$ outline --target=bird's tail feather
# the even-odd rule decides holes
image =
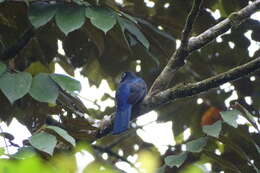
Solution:
[[[119,109],[117,110],[114,122],[112,134],[115,135],[123,132],[127,130],[129,127],[130,118],[131,118],[132,105],[128,104],[127,104],[125,105],[124,105],[122,109]]]

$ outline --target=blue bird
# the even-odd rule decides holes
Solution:
[[[129,128],[129,123],[131,118],[132,110],[133,106],[136,105],[142,101],[146,94],[147,90],[147,86],[144,80],[141,78],[135,75],[135,73],[131,72],[126,72],[122,74],[120,83],[116,92],[116,106],[117,106],[113,127],[112,134],[115,135],[121,133],[125,131]]]

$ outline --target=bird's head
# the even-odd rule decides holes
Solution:
[[[122,72],[120,83],[124,81],[129,79],[136,78],[137,77],[134,72],[124,72],[123,74]]]

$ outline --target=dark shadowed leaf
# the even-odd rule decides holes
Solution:
[[[210,136],[212,136],[218,138],[222,128],[222,121],[220,120],[211,125],[204,125],[203,128],[203,132]]]
[[[187,157],[188,152],[187,154],[187,152],[183,152],[177,155],[175,155],[167,156],[165,159],[165,164],[171,167],[176,166],[178,168],[183,164]]]
[[[56,84],[53,80],[51,80],[48,74],[42,73],[40,73],[33,78],[33,79],[31,88],[29,92],[32,97],[37,100],[41,102],[53,103],[53,104],[55,103],[58,96],[58,92],[59,92],[58,88]]]
[[[236,121],[237,118],[240,113],[238,112],[240,111],[234,110],[230,110],[228,111],[220,112],[221,116],[223,120],[223,121],[232,126],[236,128],[238,127],[238,125]]]
[[[12,103],[17,100],[24,96],[26,94],[27,94],[31,86],[32,78],[31,74],[26,72],[20,72],[12,74],[10,73],[6,73],[0,77],[0,88],[5,95],[11,103]]]
[[[55,147],[57,143],[57,141],[56,137],[50,134],[43,132],[36,134],[31,137],[30,137],[29,141],[32,146],[37,149],[41,151],[50,154],[48,155],[52,155]]]
[[[68,76],[60,74],[51,74],[50,76],[61,88],[70,93],[72,93],[76,91],[78,91],[78,93],[81,89],[81,85],[80,82]]]
[[[71,32],[77,29],[78,29],[84,24],[85,20],[85,8],[81,6],[73,7],[66,5],[61,5],[63,6],[59,6],[55,19],[58,26],[65,34],[66,35]]]
[[[176,41],[176,39],[171,35],[164,31],[160,30],[156,27],[145,20],[141,19],[137,19],[138,21],[139,22],[145,25],[155,32],[156,33],[172,41]]]
[[[149,43],[149,42],[140,30],[139,30],[135,24],[130,21],[127,20],[121,17],[117,17],[117,19],[123,31],[127,30],[128,31],[133,35],[135,36],[137,40],[141,42],[145,48],[149,49],[150,44]]]
[[[205,153],[209,158],[223,169],[227,171],[230,171],[240,173],[241,171],[231,162],[227,160],[225,160],[219,156],[209,152],[205,152]]]
[[[101,30],[105,33],[111,29],[113,28],[113,27],[116,23],[116,14],[114,13],[110,10],[106,8],[96,7],[87,7],[86,10],[85,14],[90,20],[92,24]]]
[[[34,76],[35,75],[39,73],[51,73],[51,72],[50,68],[49,68],[41,63],[40,61],[36,61],[36,62],[31,63],[29,67],[26,68],[26,72],[28,72]]]
[[[0,76],[5,72],[7,68],[5,64],[0,62]]]
[[[187,148],[187,151],[194,152],[201,152],[204,147],[205,145],[206,147],[207,141],[207,137],[201,137],[201,138],[194,140],[191,141],[186,144]]]
[[[32,3],[29,8],[28,15],[29,19],[34,27],[37,28],[41,26],[46,24],[47,23],[52,19],[55,14],[57,10],[57,6],[54,4],[50,4],[46,2],[34,2],[36,3]]]
[[[61,127],[53,126],[47,126],[46,128],[51,130],[58,134],[58,135],[72,145],[75,146],[76,142],[75,144],[75,139],[66,132],[68,131],[64,131],[66,130],[59,128]]]

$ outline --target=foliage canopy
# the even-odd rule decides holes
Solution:
[[[102,80],[106,80],[111,90],[115,90],[121,73],[125,71],[138,71],[150,87],[165,66],[180,43],[181,35],[188,14],[192,6],[192,1],[186,0],[153,0],[149,1],[135,0],[123,0],[122,2],[111,0],[92,0],[36,1],[0,0],[0,119],[8,125],[15,117],[21,123],[26,126],[33,135],[30,139],[24,141],[24,146],[20,146],[17,153],[10,155],[0,148],[0,154],[9,158],[0,160],[0,172],[7,170],[11,172],[75,172],[76,168],[75,153],[81,151],[88,151],[96,159],[85,167],[84,172],[120,172],[112,163],[123,160],[133,167],[135,163],[127,160],[128,156],[138,155],[139,161],[147,172],[207,172],[203,165],[210,162],[212,171],[217,172],[259,172],[260,166],[260,141],[258,128],[260,107],[260,87],[259,70],[253,74],[228,83],[226,88],[220,87],[210,90],[195,96],[183,98],[166,104],[156,109],[158,116],[156,122],[172,122],[172,130],[176,144],[168,147],[165,153],[160,153],[154,144],[146,142],[136,133],[136,129],[143,129],[133,122],[133,129],[121,136],[114,136],[108,135],[100,139],[91,131],[97,131],[100,127],[95,126],[92,119],[102,120],[105,115],[111,115],[116,107],[107,107],[103,110],[90,108],[82,103],[78,96],[85,81],[78,81],[73,78],[75,70],[79,70],[81,75],[87,78],[91,86],[100,86]],[[259,49],[252,53],[250,46],[260,40],[260,21],[250,18],[240,25],[233,27],[227,32],[200,49],[192,52],[186,62],[185,66],[178,71],[170,85],[200,81],[259,57],[260,53]],[[199,15],[192,29],[192,36],[197,36],[222,20],[229,17],[231,13],[239,10],[249,4],[249,0],[205,0]],[[1,135],[14,146],[13,139],[15,135],[1,131]],[[69,75],[55,74],[55,64],[59,64]],[[238,124],[236,120],[239,115],[247,119],[248,124]],[[115,99],[110,94],[104,94],[101,100]],[[188,139],[183,138],[186,129],[190,129],[191,133]],[[238,96],[233,102],[226,104],[232,95]],[[60,122],[54,121],[51,115],[59,115]],[[102,153],[108,153],[108,159],[102,159]],[[64,51],[64,55],[59,49],[60,43]],[[213,16],[218,10],[219,18]],[[251,133],[248,130],[253,128],[256,132]],[[45,165],[45,161],[56,167]],[[123,156],[116,153],[123,150]],[[99,106],[97,102],[98,98],[93,103]],[[82,117],[85,113],[89,118]],[[185,144],[187,150],[182,149]]]

